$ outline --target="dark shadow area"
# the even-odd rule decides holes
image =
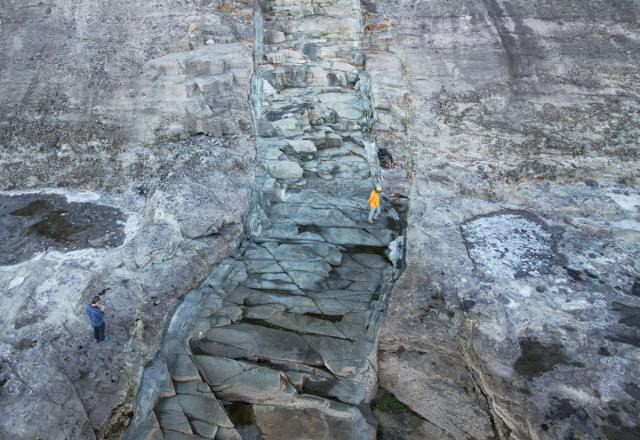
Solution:
[[[48,250],[69,251],[87,248],[108,248],[120,246],[125,238],[124,227],[125,215],[119,210],[112,207],[90,203],[67,202],[63,196],[49,194],[27,194],[15,196],[0,195],[0,265],[15,264],[27,260],[36,254]]]

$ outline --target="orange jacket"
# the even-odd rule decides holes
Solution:
[[[370,195],[368,201],[370,208],[377,208],[380,204],[380,198],[379,193],[374,190],[373,190]]]

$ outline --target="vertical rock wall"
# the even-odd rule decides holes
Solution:
[[[637,311],[639,207],[637,125],[640,92],[638,82],[638,2],[402,1],[362,1],[368,70],[371,74],[375,118],[373,137],[394,156],[397,166],[382,173],[390,187],[411,196],[407,235],[407,268],[395,286],[380,337],[380,383],[413,411],[394,418],[382,413],[383,437],[479,439],[637,438],[639,427],[637,404],[637,327],[629,316]],[[405,177],[412,183],[407,191]]]

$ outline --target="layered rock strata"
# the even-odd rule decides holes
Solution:
[[[378,177],[375,147],[367,135],[372,120],[369,83],[360,46],[361,12],[357,0],[295,1],[270,0],[257,3],[255,13],[255,72],[252,82],[258,158],[255,199],[247,217],[247,237],[232,257],[216,267],[201,287],[188,295],[170,322],[160,353],[146,371],[137,400],[137,415],[126,438],[180,439],[185,438],[242,438],[375,439],[376,423],[367,407],[377,388],[377,337],[385,299],[398,272],[391,259],[399,266],[401,222],[393,203],[387,199],[385,213],[376,224],[367,223],[367,198]]]
[[[183,293],[196,287],[207,275],[209,268],[237,247],[253,178],[255,143],[248,98],[252,64],[250,41],[251,6],[244,2],[147,2],[75,0],[55,0],[39,2],[4,1],[0,5],[0,222],[3,255],[0,266],[0,439],[101,439],[121,430],[132,414],[131,401],[138,384],[140,371],[156,352],[168,317]],[[83,305],[101,291],[106,305],[108,343],[95,344]]]
[[[451,1],[363,1],[367,63],[371,75],[375,118],[372,136],[392,155],[398,167],[383,172],[387,188],[403,190],[410,179],[411,208],[408,217],[406,269],[394,288],[380,339],[379,382],[412,410],[396,418],[382,413],[383,438],[395,438],[395,430],[413,426],[406,438],[505,439],[635,438],[639,437],[637,338],[639,229],[638,147],[640,96],[638,80],[638,4],[633,2]]]

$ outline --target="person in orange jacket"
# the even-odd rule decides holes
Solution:
[[[376,185],[375,189],[371,191],[368,202],[370,209],[368,219],[368,223],[374,223],[377,219],[380,214],[381,210],[380,205],[380,193],[382,189],[380,185]]]

